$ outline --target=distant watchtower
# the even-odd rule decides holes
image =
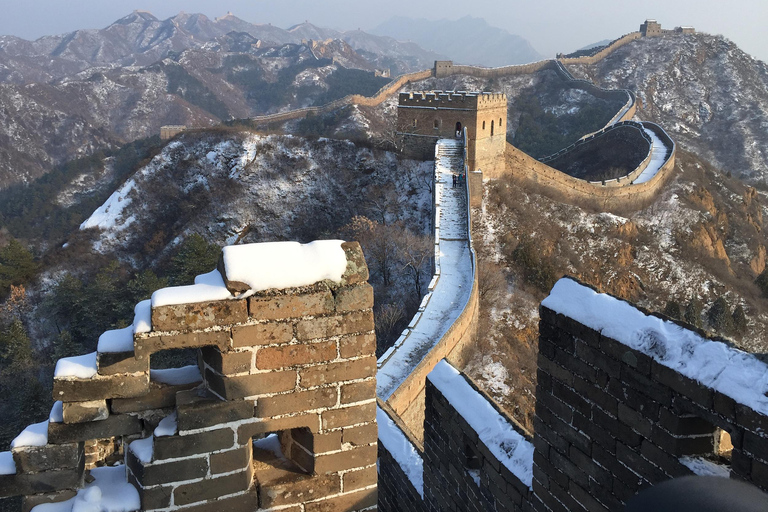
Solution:
[[[643,37],[657,37],[662,35],[662,31],[661,24],[656,21],[657,20],[647,19],[640,27],[640,31]]]
[[[434,146],[439,138],[454,138],[461,135],[466,127],[467,133],[467,164],[471,173],[481,169],[486,177],[496,177],[504,168],[504,159],[506,142],[507,99],[505,94],[480,92],[432,91],[424,92],[399,93],[397,131],[399,140],[404,153],[417,157],[430,158],[434,155]]]

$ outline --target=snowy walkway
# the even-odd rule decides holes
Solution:
[[[658,172],[665,163],[667,159],[668,149],[658,136],[651,130],[645,127],[644,130],[651,138],[653,143],[651,160],[648,166],[633,183],[636,184],[644,183],[651,180]]]
[[[377,396],[386,401],[451,327],[467,304],[473,283],[472,256],[468,246],[466,189],[462,187],[452,188],[452,175],[463,171],[463,147],[460,140],[444,139],[438,142],[435,172],[436,224],[435,228],[436,248],[436,278],[431,285],[431,291],[425,298],[421,308],[397,342],[379,360],[379,368],[377,376]]]

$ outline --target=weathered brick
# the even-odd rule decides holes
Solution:
[[[256,405],[256,417],[267,418],[291,413],[302,412],[331,407],[336,405],[337,401],[337,390],[334,386],[330,388],[321,388],[313,390],[276,395],[258,399]]]
[[[364,381],[341,385],[341,403],[346,404],[373,399],[376,398],[376,383],[374,379]]]
[[[20,447],[13,449],[13,458],[15,462],[19,473],[36,473],[46,471],[68,469],[76,469],[82,464],[83,454],[83,443],[67,443],[65,444],[49,444],[42,446],[32,446]]]
[[[617,452],[616,457],[618,461],[624,464],[635,472],[639,473],[647,480],[652,483],[657,483],[669,479],[669,475],[646,459],[636,451],[620,442],[617,442]]]
[[[149,363],[148,359],[136,359],[133,350],[126,352],[109,352],[105,353],[101,352],[97,352],[97,367],[99,375],[105,375],[124,374],[149,371]]]
[[[315,453],[321,453],[340,450],[342,443],[342,431],[336,431],[320,434],[311,432],[305,428],[291,430],[294,441],[302,445],[309,451]]]
[[[241,511],[245,512],[259,510],[258,492],[253,491],[246,493],[222,499],[219,499],[183,508],[184,512],[211,512],[234,511]],[[298,510],[284,509],[279,512],[299,512]]]
[[[234,447],[234,431],[230,428],[223,428],[214,430],[181,436],[177,435],[156,437],[153,442],[154,446],[153,453],[154,460],[160,460],[184,457],[212,452]]]
[[[365,423],[375,422],[376,414],[376,403],[372,403],[338,409],[324,411],[321,415],[322,419],[322,428],[325,430]]]
[[[82,463],[78,469],[72,469],[49,471],[31,474],[0,475],[0,496],[10,496],[29,495],[81,488],[83,484],[83,467]]]
[[[226,473],[239,470],[244,469],[251,463],[252,451],[252,443],[246,443],[245,445],[236,449],[223,452],[215,453],[210,454],[210,466],[211,474],[215,474]]]
[[[289,323],[284,323],[270,322],[261,324],[251,325],[236,326],[232,328],[233,347],[235,348],[286,343],[293,339],[293,324]]]
[[[138,434],[142,432],[142,422],[138,418],[128,415],[112,415],[103,421],[75,424],[49,423],[48,428],[48,441],[52,444],[77,443],[93,439],[104,439],[112,437]]]
[[[139,493],[141,510],[148,510],[161,509],[170,507],[171,499],[173,490],[172,486],[157,486],[145,489],[141,485],[131,471],[128,471],[128,481],[136,487]]]
[[[335,293],[336,311],[340,313],[349,311],[369,309],[373,306],[374,297],[373,288],[369,283],[362,283],[356,286],[338,288]]]
[[[71,424],[76,423],[81,423],[104,420],[109,416],[109,411],[106,400],[96,400],[85,402],[63,402],[63,422]]]
[[[317,292],[288,295],[268,296],[270,297],[256,296],[249,298],[249,316],[257,320],[277,320],[334,313],[334,301],[330,290],[326,289]]]
[[[747,453],[764,461],[768,461],[768,438],[760,436],[748,431],[744,432],[743,445],[743,450]]]
[[[217,373],[225,375],[230,375],[250,372],[253,354],[253,351],[221,351],[215,347],[204,347],[201,351],[203,361]]]
[[[146,411],[146,410],[167,408],[175,406],[176,402],[176,393],[182,391],[194,388],[198,386],[200,382],[180,385],[169,385],[155,382],[150,380],[149,388],[149,392],[143,396],[130,398],[116,399],[111,399],[110,408],[112,413],[126,413]]]
[[[129,448],[126,458],[126,462],[136,479],[142,487],[145,487],[201,478],[207,475],[208,471],[208,458],[204,456],[177,461],[160,463],[144,464],[138,460]]]
[[[345,252],[347,260],[347,266],[340,284],[344,286],[354,285],[360,283],[368,281],[369,277],[368,269],[363,252],[358,242],[344,242],[341,247]]]
[[[270,370],[290,367],[292,366],[314,364],[331,361],[337,358],[337,346],[335,341],[323,341],[325,342],[294,344],[274,347],[267,347],[259,349],[256,355],[256,368],[259,370]]]
[[[232,400],[247,397],[288,391],[296,388],[297,375],[296,371],[273,371],[255,374],[234,376],[230,377],[220,375],[206,368],[206,380],[211,390],[228,400]]]
[[[224,300],[220,301],[153,307],[151,317],[153,331],[187,331],[208,328],[221,325],[228,325],[246,322],[248,318],[247,304],[245,300]]]
[[[61,400],[65,402],[78,402],[116,398],[130,398],[144,395],[149,392],[149,372],[133,374],[102,376],[98,374],[89,379],[54,378],[53,389],[53,400]]]
[[[623,423],[627,425],[646,438],[650,438],[652,434],[653,423],[639,413],[622,403],[619,403],[618,408],[618,419]]]
[[[308,388],[333,383],[354,380],[363,379],[374,376],[376,371],[376,359],[373,357],[367,357],[356,360],[325,364],[311,367],[299,370],[300,384],[301,387]]]
[[[349,512],[361,510],[371,507],[377,504],[377,489],[365,489],[323,500],[319,500],[305,504],[305,512]]]
[[[306,427],[312,432],[318,432],[320,427],[319,414],[304,414],[284,418],[255,421],[240,425],[237,430],[237,442],[242,445],[255,436],[267,433]]]
[[[342,442],[346,444],[347,443],[355,445],[362,445],[371,444],[377,442],[378,430],[376,423],[366,425],[362,425],[353,427],[347,427],[342,429]]]
[[[29,512],[36,506],[45,504],[58,503],[68,500],[76,496],[77,492],[76,490],[68,489],[67,490],[57,491],[41,494],[31,495],[23,497],[22,506],[22,512]]]
[[[260,486],[261,502],[262,509],[301,503],[341,492],[341,478],[336,474],[324,475],[287,478],[282,478],[275,481],[265,483]]]
[[[209,427],[221,424],[245,419],[253,417],[254,405],[252,401],[244,400],[233,400],[223,401],[209,392],[204,388],[198,388],[177,393],[177,418],[179,432]]]
[[[654,364],[652,370],[652,379],[657,382],[667,386],[695,402],[707,410],[713,410],[713,390],[661,364]]]
[[[339,339],[339,346],[340,356],[343,358],[352,358],[364,356],[374,356],[376,348],[376,338],[375,334],[370,333],[357,335],[346,336]]]
[[[249,465],[248,470],[216,478],[207,479],[197,482],[178,486],[174,489],[173,498],[175,505],[186,505],[209,500],[247,490],[250,486],[251,482],[251,470]]]
[[[229,329],[224,330],[216,330],[196,332],[183,332],[168,334],[135,336],[135,350],[136,358],[140,360],[148,360],[152,354],[165,350],[189,348],[199,348],[209,346],[214,346],[223,351],[229,348],[231,340],[231,335]]]
[[[575,483],[572,480],[569,485],[569,492],[573,498],[581,504],[584,508],[590,512],[608,512],[608,508],[604,506],[580,486]]]
[[[321,317],[299,321],[297,325],[296,334],[297,339],[302,341],[320,338],[326,338],[334,336],[357,333],[367,333],[374,329],[373,313],[369,310],[349,313],[332,316]]]

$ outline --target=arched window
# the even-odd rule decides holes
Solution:
[[[490,135],[493,136],[494,134],[494,122],[492,119],[490,129]]]

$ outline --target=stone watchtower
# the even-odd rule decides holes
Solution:
[[[404,153],[417,157],[430,158],[434,155],[434,146],[439,138],[455,138],[466,129],[467,135],[467,164],[470,172],[481,170],[487,177],[496,177],[503,171],[506,142],[507,99],[505,94],[480,92],[433,91],[423,92],[400,93],[399,98],[397,127],[398,137]]]
[[[359,244],[325,240],[305,245],[289,242],[225,247],[217,270],[196,278],[195,285],[161,289],[137,307],[133,326],[101,335],[96,353],[59,360],[54,381],[54,398],[58,400],[49,420],[29,427],[12,444],[12,452],[0,452],[0,496],[25,495],[24,511],[37,504],[71,500],[73,507],[83,500],[94,511],[102,498],[122,501],[126,510],[182,510],[191,512],[275,510],[301,510],[311,512],[374,510],[377,503],[377,440],[375,382],[376,363],[372,288],[367,284],[368,272]],[[153,353],[182,348],[198,348],[198,365],[168,370],[149,370]],[[96,441],[107,447],[95,456],[88,448]],[[123,457],[125,465],[106,466]]]
[[[662,35],[662,31],[661,24],[656,21],[657,20],[648,19],[640,26],[640,30],[641,34],[645,37],[657,37]]]

